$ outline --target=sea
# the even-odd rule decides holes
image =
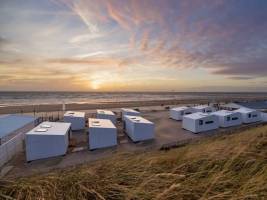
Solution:
[[[13,92],[0,92],[0,107],[3,107],[19,105],[36,105],[49,104],[74,103],[80,104],[87,103],[101,103],[120,102],[141,101],[164,100],[183,100],[202,99],[206,99],[211,101],[220,99],[225,98],[242,98],[246,99],[252,98],[267,99],[267,93],[239,93],[207,92]]]

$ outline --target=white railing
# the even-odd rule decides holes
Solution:
[[[0,146],[0,167],[1,167],[10,160],[13,156],[19,152],[23,151],[24,142],[25,134],[26,133],[21,132],[11,139],[5,143],[1,145]]]

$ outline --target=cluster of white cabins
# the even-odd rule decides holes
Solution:
[[[117,117],[111,110],[97,110],[96,114],[96,118],[88,118],[88,126],[86,129],[86,120],[84,112],[67,111],[63,117],[63,122],[52,122],[46,121],[38,124],[38,119],[30,116],[20,115],[5,115],[0,118],[0,136],[2,143],[0,147],[0,167],[19,151],[23,150],[23,146],[25,145],[25,149],[26,161],[30,161],[63,155],[67,153],[70,139],[75,132],[74,131],[87,129],[88,137],[88,149],[91,150],[115,146],[117,145]],[[124,129],[129,138],[134,142],[154,139],[154,130],[155,128],[154,123],[140,116],[142,114],[136,110],[123,108],[121,109],[122,117],[122,121],[124,125]],[[9,145],[11,140],[15,140],[21,144],[16,149]],[[17,136],[18,130],[22,136],[21,138],[15,137],[9,140],[12,134]],[[15,150],[9,154],[9,149],[13,149]],[[11,154],[8,158],[4,155]],[[18,127],[23,127],[19,129]]]
[[[217,110],[213,107],[208,105],[201,105],[194,107],[178,107],[170,109],[170,118],[178,121],[182,121],[182,127],[187,130],[192,131],[190,132],[197,133],[217,129],[220,127],[224,128],[228,127],[241,125],[242,123],[247,124],[261,121],[263,114],[259,111],[243,107],[233,111],[225,110]]]
[[[63,122],[51,122],[47,121],[40,123],[38,118],[32,116],[20,115],[6,115],[0,116],[0,167],[10,160],[15,154],[25,149],[26,160],[30,161],[63,155],[67,153],[70,139],[76,130],[82,130],[87,129],[88,135],[88,149],[91,150],[113,146],[117,146],[117,117],[112,111],[106,110],[97,110],[96,114],[96,118],[88,118],[88,127],[86,129],[86,122],[85,113],[69,111],[64,114]],[[246,108],[241,108],[234,111],[222,110],[216,111],[214,107],[206,105],[202,105],[194,107],[178,107],[170,109],[170,118],[178,121],[182,121],[182,127],[187,130],[196,133],[217,129],[221,127],[239,126],[243,123],[251,123],[261,121],[264,114],[258,111]],[[136,110],[123,108],[121,111],[121,117],[123,124],[124,131],[133,142],[148,140],[155,138],[155,127],[154,123],[140,116],[142,114]],[[265,117],[267,117],[265,112]]]

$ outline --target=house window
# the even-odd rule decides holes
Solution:
[[[199,120],[199,125],[203,125],[203,120]]]
[[[249,113],[248,116],[248,118],[251,118],[251,113]]]
[[[210,124],[214,123],[214,121],[206,121],[205,124]]]
[[[233,117],[232,120],[238,120],[238,117]]]
[[[212,111],[210,110],[206,110],[206,113],[210,113]]]
[[[191,112],[186,112],[185,115],[192,114]]]
[[[257,115],[253,115],[252,117],[255,118],[253,117],[257,117]]]
[[[231,120],[230,116],[227,116],[227,121],[230,121]]]

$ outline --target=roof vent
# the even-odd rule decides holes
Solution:
[[[35,132],[47,132],[49,130],[44,128],[38,128],[40,129],[36,129]]]
[[[101,126],[101,125],[99,121],[93,121],[92,124],[94,126]]]
[[[92,122],[93,126],[100,126],[100,122],[98,121],[94,121]]]
[[[44,124],[39,127],[43,128],[51,128],[52,126],[48,124]]]

